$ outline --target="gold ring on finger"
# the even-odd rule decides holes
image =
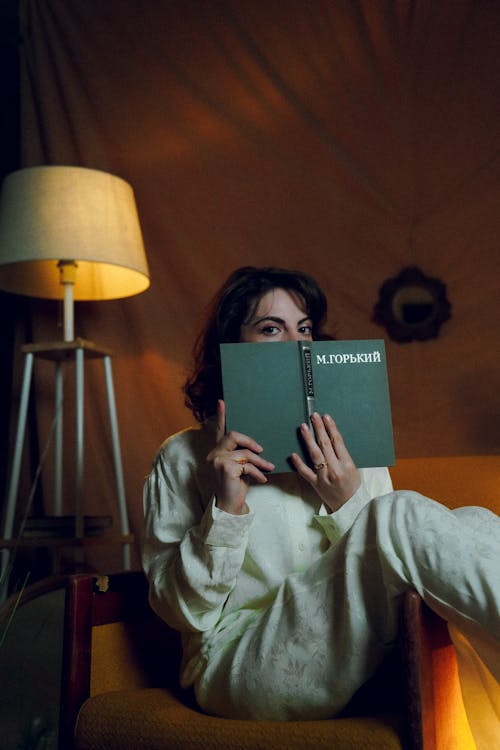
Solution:
[[[316,464],[314,464],[314,470],[317,472],[321,470],[326,467],[326,462],[324,461],[321,462]]]
[[[235,459],[236,463],[240,464],[241,465],[245,465],[247,462],[248,464],[248,459],[241,457]]]

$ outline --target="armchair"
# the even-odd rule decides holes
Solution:
[[[197,709],[191,694],[180,689],[177,680],[180,655],[179,636],[150,611],[147,599],[147,585],[142,573],[134,572],[107,577],[75,576],[68,581],[67,614],[66,684],[62,736],[66,738],[63,748],[69,748],[74,729],[75,750],[174,750],[196,750],[209,747],[231,750],[257,750],[321,748],[372,748],[420,750],[436,747],[432,692],[433,648],[452,650],[444,622],[427,609],[415,593],[406,594],[403,609],[400,684],[405,696],[402,707],[395,704],[368,710],[364,696],[359,697],[342,717],[327,721],[283,722],[226,720],[205,715]],[[394,665],[389,665],[375,680],[378,686],[388,672],[394,676]]]

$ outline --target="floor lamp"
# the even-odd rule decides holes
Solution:
[[[75,537],[77,544],[84,536],[83,495],[84,428],[83,417],[84,393],[84,363],[87,357],[98,357],[103,361],[109,412],[122,539],[130,537],[124,486],[111,365],[111,352],[74,335],[74,300],[110,300],[135,295],[149,287],[149,273],[133,191],[128,183],[118,177],[102,171],[72,166],[41,166],[17,170],[5,178],[0,199],[0,288],[17,294],[63,301],[64,340],[28,344],[22,347],[25,358],[19,414],[2,531],[2,581],[8,579],[10,550],[14,545],[13,534],[28,403],[34,359],[39,358],[53,360],[55,364],[54,499],[54,515],[61,515],[63,438],[62,433],[62,364],[74,359],[76,388],[75,481]],[[130,546],[124,543],[124,568],[130,565]]]

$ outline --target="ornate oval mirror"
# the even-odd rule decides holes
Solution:
[[[446,295],[446,285],[438,279],[427,276],[418,267],[412,266],[404,269],[396,276],[385,281],[379,289],[379,299],[374,308],[373,320],[386,328],[390,338],[401,343],[417,340],[421,341],[436,337],[443,322],[449,319],[451,314],[451,306]]]

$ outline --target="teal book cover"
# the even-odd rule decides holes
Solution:
[[[395,458],[385,345],[383,340],[373,340],[276,342],[221,344],[223,394],[226,406],[226,431],[236,430],[250,436],[262,445],[264,457],[276,465],[275,473],[293,471],[288,457],[295,451],[310,463],[300,439],[298,428],[302,422],[308,422],[313,411],[332,416],[356,465],[360,468],[394,465]]]

